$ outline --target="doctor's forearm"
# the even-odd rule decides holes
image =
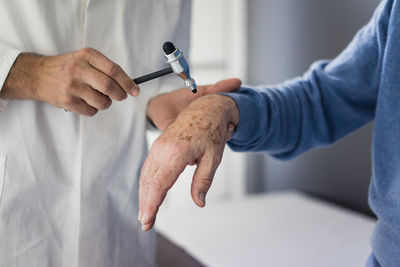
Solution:
[[[35,99],[35,92],[34,88],[38,77],[37,76],[38,67],[40,60],[41,56],[33,54],[20,54],[15,61],[13,66],[10,71],[1,91],[0,92],[0,98],[7,99]]]

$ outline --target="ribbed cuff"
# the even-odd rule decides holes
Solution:
[[[259,119],[259,108],[255,99],[251,97],[249,93],[248,88],[241,88],[238,92],[230,93],[220,93],[223,95],[230,97],[237,103],[239,111],[239,123],[231,139],[228,143],[230,146],[235,147],[235,150],[241,150],[240,146],[248,145],[249,141],[253,139],[256,132],[258,132],[260,127],[258,117]]]

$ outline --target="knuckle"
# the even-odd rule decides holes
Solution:
[[[121,101],[125,99],[126,99],[127,95],[127,94],[122,91],[120,92],[122,93],[120,93],[116,96],[115,97],[116,100]]]
[[[127,95],[112,79],[106,76],[100,80],[100,83],[102,87],[102,93],[113,98],[114,99],[119,101],[124,100],[127,96]]]
[[[83,58],[87,56],[92,54],[94,50],[94,49],[89,47],[85,47],[85,48],[80,49],[77,54],[79,58],[80,57]]]
[[[126,76],[125,81],[124,83],[127,88],[133,88],[131,87],[135,86],[135,84],[131,78],[128,77],[130,76]]]
[[[113,62],[109,68],[108,73],[108,75],[112,77],[116,77],[122,70],[120,66],[118,64],[114,63]]]
[[[112,92],[114,88],[114,84],[112,80],[110,78],[104,77],[101,82],[101,83],[104,88],[104,92],[106,93],[110,93]]]
[[[198,177],[197,183],[203,188],[207,189],[211,187],[212,181],[210,177],[200,177],[199,179]]]
[[[69,96],[64,96],[64,98],[62,102],[65,107],[70,108],[74,108],[76,106],[77,102],[77,100],[71,96],[67,95]]]
[[[110,98],[106,97],[102,97],[99,101],[98,105],[100,109],[104,110],[105,109],[109,108],[112,102],[111,102]]]
[[[87,112],[87,116],[93,117],[93,116],[97,114],[98,110],[94,109],[88,109]]]

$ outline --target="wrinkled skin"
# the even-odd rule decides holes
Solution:
[[[173,185],[187,165],[197,165],[192,182],[191,193],[193,200],[199,207],[205,207],[205,196],[211,185],[216,170],[221,161],[226,141],[230,139],[239,119],[238,109],[234,100],[227,96],[215,95],[207,95],[194,101],[173,121],[153,144],[141,171],[139,195],[139,213],[138,218],[142,224],[142,229],[146,231],[152,228],[155,222],[157,212],[168,191]]]
[[[193,93],[186,88],[182,88],[178,90],[173,91],[169,93],[157,96],[150,100],[147,111],[147,116],[151,119],[158,129],[163,130],[193,101],[200,97],[207,95],[212,94],[223,92],[231,92],[235,91],[239,88],[241,84],[240,80],[235,78],[231,78],[220,81],[215,84],[200,86],[197,87],[197,93]]]

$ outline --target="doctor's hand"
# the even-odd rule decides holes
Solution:
[[[9,73],[0,95],[1,98],[18,99],[31,99],[46,102],[63,109],[87,116],[92,116],[96,114],[98,110],[103,110],[108,108],[112,103],[111,99],[120,101],[126,98],[128,94],[135,96],[139,94],[139,88],[125,72],[120,66],[110,60],[97,50],[90,48],[85,48],[80,50],[65,54],[54,56],[42,56],[34,54],[23,53],[19,55]]]
[[[239,119],[239,112],[235,101],[229,97],[220,95],[208,95],[199,98],[191,103],[165,130],[158,139],[154,142],[142,168],[140,177],[139,200],[139,213],[138,218],[141,222],[143,230],[147,231],[153,227],[158,210],[168,191],[174,184],[187,165],[197,165],[191,187],[191,195],[194,203],[200,207],[204,207],[207,193],[210,187],[216,170],[221,160],[226,141],[230,139]]]
[[[206,95],[224,92],[232,92],[238,90],[241,85],[241,79],[232,78],[217,82],[216,84],[201,86],[197,86],[197,93],[194,94],[186,88],[182,88],[168,93],[157,96],[150,100],[147,110],[147,115],[152,121],[158,129],[163,130],[194,100]]]

